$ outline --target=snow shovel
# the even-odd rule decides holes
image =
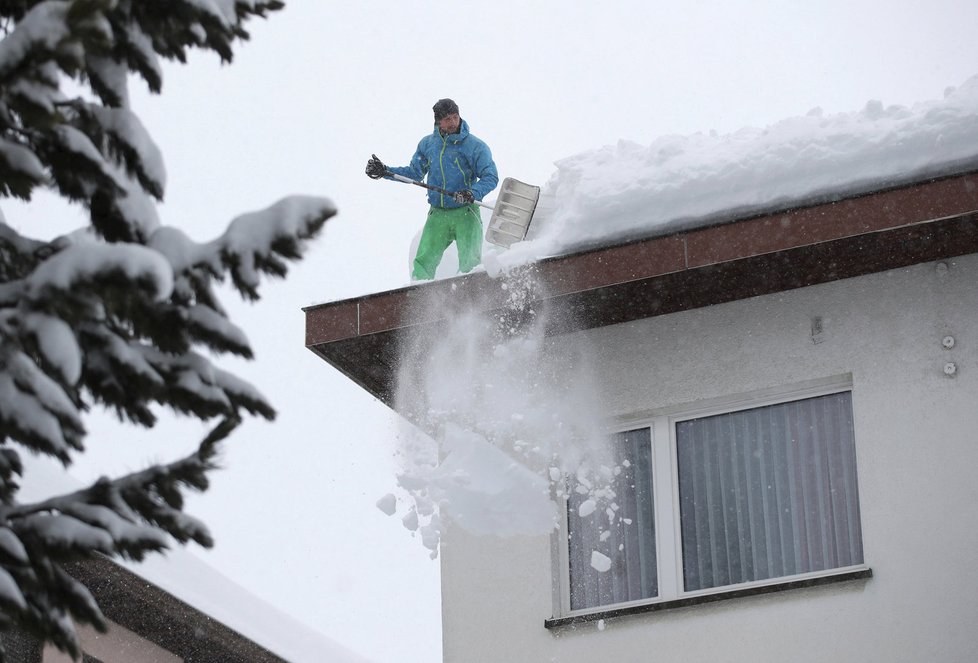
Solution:
[[[473,201],[478,205],[493,212],[485,236],[488,242],[507,248],[525,238],[540,195],[540,187],[527,184],[512,178],[504,178],[494,207],[479,201]],[[436,186],[421,182],[387,171],[386,175],[400,182],[413,184],[451,197],[455,193]]]

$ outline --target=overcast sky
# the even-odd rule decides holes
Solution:
[[[501,174],[543,186],[563,157],[625,139],[646,144],[658,136],[759,127],[821,107],[826,114],[858,110],[872,99],[903,105],[934,98],[978,72],[978,3],[963,0],[662,2],[647,0],[596,3],[540,2],[330,2],[323,0],[290,0],[285,11],[250,26],[253,39],[239,48],[233,66],[222,68],[212,56],[193,57],[190,66],[166,69],[163,97],[151,99],[136,82],[132,102],[164,152],[169,178],[162,220],[201,240],[216,236],[236,214],[265,207],[287,193],[330,196],[341,211],[289,280],[270,284],[259,304],[233,307],[258,356],[254,363],[224,363],[255,383],[280,411],[274,425],[250,420],[226,443],[225,465],[208,494],[190,502],[190,511],[209,522],[218,545],[206,558],[234,580],[354,650],[385,663],[428,662],[440,657],[439,567],[400,524],[373,507],[378,498],[394,489],[397,425],[391,412],[303,347],[303,306],[407,285],[410,245],[426,213],[425,193],[415,187],[369,180],[362,172],[371,152],[391,165],[406,165],[419,139],[432,129],[431,105],[440,97],[455,98],[472,131],[490,145]],[[166,460],[193,447],[203,433],[195,423],[166,423],[150,436],[100,420],[91,426],[90,455],[76,470],[84,477],[142,467],[148,460]],[[80,213],[62,212],[56,220],[43,200],[26,210],[4,208],[10,222],[26,233],[34,222],[63,230],[80,225]]]

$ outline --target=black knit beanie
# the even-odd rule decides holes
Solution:
[[[458,114],[459,110],[458,106],[452,99],[445,98],[437,101],[433,106],[434,116],[436,122],[452,114]]]

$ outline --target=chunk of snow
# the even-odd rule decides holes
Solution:
[[[402,518],[402,523],[405,528],[412,532],[417,530],[419,526],[419,519],[416,510],[412,509]]]
[[[597,506],[596,502],[592,499],[588,499],[581,503],[578,509],[578,513],[579,517],[584,518],[590,515],[595,512]]]
[[[612,563],[610,558],[598,551],[592,551],[591,560],[591,567],[600,572],[606,572],[610,570]]]
[[[388,516],[392,516],[396,511],[397,500],[393,494],[389,493],[379,499],[376,503],[377,508]]]

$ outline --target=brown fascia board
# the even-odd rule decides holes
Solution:
[[[189,662],[200,663],[287,663],[284,659],[141,577],[107,558],[99,555],[91,559],[66,565],[68,572],[85,585],[94,597],[105,617]]]
[[[526,267],[533,275],[536,289],[528,306],[550,311],[548,334],[566,333],[675,312],[978,252],[978,172],[971,171],[837,200],[715,222],[710,225],[546,259]],[[307,347],[392,408],[399,344],[414,331],[433,328],[451,312],[414,304],[436,297],[441,301],[476,302],[488,313],[507,311],[507,281],[482,272],[305,308]]]

